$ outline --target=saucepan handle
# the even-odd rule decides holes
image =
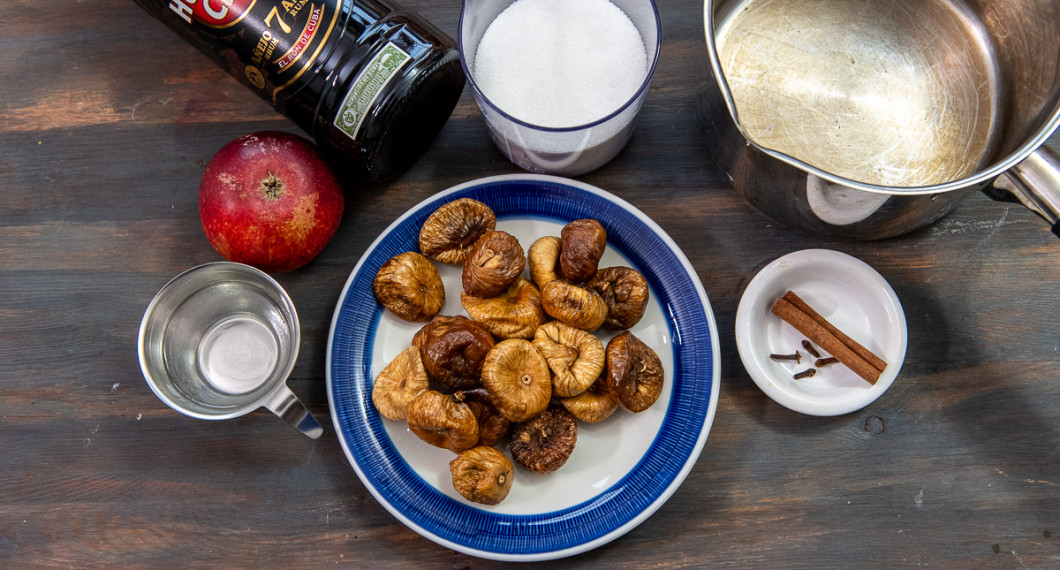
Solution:
[[[1053,233],[1060,237],[1060,156],[1052,148],[1042,145],[1024,160],[996,179],[993,185],[996,189],[1007,191],[1025,206],[1049,222],[1052,226]],[[996,193],[987,192],[994,199],[1000,198]]]

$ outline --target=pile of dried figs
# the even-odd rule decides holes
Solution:
[[[379,413],[388,419],[407,422],[409,430],[425,442],[458,454],[449,464],[455,489],[468,500],[493,505],[507,497],[516,467],[497,447],[506,443],[514,463],[531,472],[546,473],[559,469],[572,454],[577,438],[577,422],[601,423],[619,408],[638,413],[650,407],[662,393],[664,373],[658,354],[629,331],[644,315],[649,295],[646,279],[637,270],[622,266],[599,268],[607,243],[606,229],[595,219],[574,220],[562,228],[561,235],[540,237],[526,251],[513,235],[497,229],[495,213],[485,204],[465,197],[443,205],[427,218],[419,234],[419,252],[400,253],[383,264],[373,282],[379,303],[405,321],[425,322],[405,349],[375,377],[371,397]],[[445,302],[445,289],[435,262],[462,266],[460,300],[467,315],[438,315]],[[620,332],[605,345],[593,331],[601,329]]]

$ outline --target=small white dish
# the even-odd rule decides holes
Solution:
[[[808,249],[784,255],[763,268],[746,287],[737,311],[735,329],[738,351],[745,368],[753,380],[766,395],[787,408],[807,415],[832,416],[853,412],[873,402],[892,385],[903,363],[907,346],[907,325],[902,307],[894,291],[882,276],[870,266],[847,254],[825,249]],[[814,366],[813,360],[802,346],[805,336],[771,312],[772,304],[789,290],[797,294],[833,325],[886,361],[888,365],[875,384],[869,384],[841,363],[819,368],[811,378],[795,379],[793,375]],[[802,353],[802,363],[772,360],[770,354],[792,354],[797,350]]]

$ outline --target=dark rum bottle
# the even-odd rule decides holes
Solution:
[[[134,0],[140,6],[207,55],[313,137],[322,150],[339,170],[379,181],[397,177],[421,155],[451,115],[466,82],[454,40],[420,16],[388,0]]]

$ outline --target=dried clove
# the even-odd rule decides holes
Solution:
[[[816,368],[811,368],[804,371],[794,374],[793,378],[798,380],[799,379],[803,379],[813,377],[816,373]]]
[[[820,358],[821,354],[816,350],[812,343],[808,340],[803,340],[801,344],[808,353],[814,358]]]
[[[794,361],[797,363],[801,363],[801,354],[798,350],[793,354],[770,354],[770,359],[777,361]]]
[[[829,356],[831,357],[820,358],[815,361],[815,367],[820,368],[827,366],[838,363],[838,359],[835,357]]]

